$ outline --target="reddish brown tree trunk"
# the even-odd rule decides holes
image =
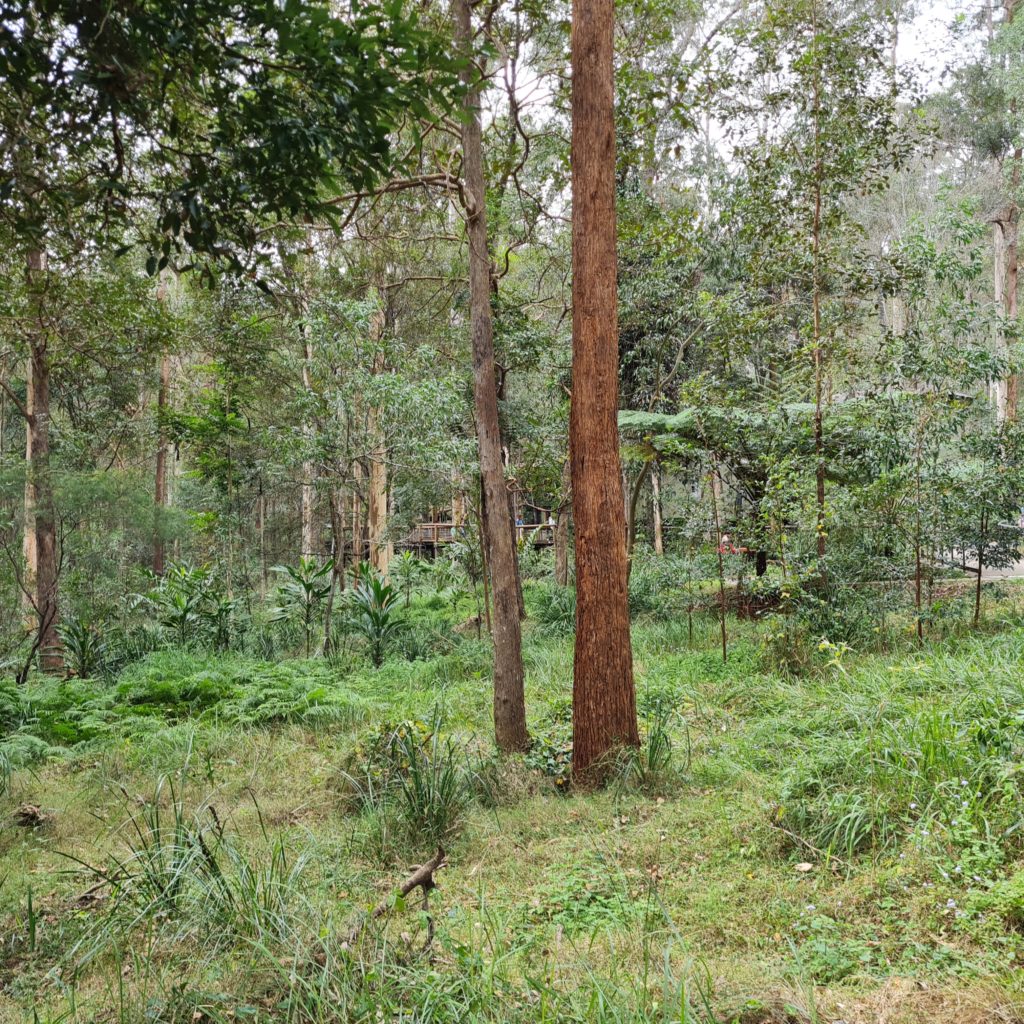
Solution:
[[[570,442],[573,507],[576,539],[577,623],[574,665],[573,712],[573,777],[584,783],[600,782],[609,768],[609,754],[622,745],[639,745],[627,594],[627,558],[618,428],[618,355],[615,192],[615,137],[613,83],[614,0],[574,0],[572,16],[572,158],[573,352]]]
[[[473,359],[475,416],[483,497],[482,526],[485,536],[493,605],[492,630],[494,649],[494,720],[497,747],[504,752],[520,751],[528,746],[516,557],[502,458],[490,298],[491,288],[486,219],[486,202],[479,103],[480,81],[476,67],[468,61],[461,78],[466,87],[462,128],[463,169],[466,194],[467,229],[469,245],[470,314]],[[474,51],[470,0],[454,0],[453,9],[456,39],[467,58]]]

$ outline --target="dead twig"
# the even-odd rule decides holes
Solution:
[[[431,859],[415,869],[398,889],[398,895],[404,898],[417,888],[421,888],[424,896],[424,908],[429,910],[428,896],[430,891],[437,887],[434,875],[445,863],[446,854],[441,846]],[[367,924],[386,914],[394,904],[394,898],[388,898],[380,903],[367,915],[354,924],[348,933],[345,946],[353,945]],[[433,936],[433,922],[428,912],[428,933],[427,946]]]

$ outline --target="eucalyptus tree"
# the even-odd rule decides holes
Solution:
[[[577,597],[573,697],[573,776],[580,781],[600,781],[608,772],[610,754],[618,747],[639,745],[628,601],[625,532],[621,527],[623,502],[617,423],[619,377],[616,278],[615,140],[613,62],[614,12],[612,0],[574,0],[572,26],[573,361],[570,418],[570,452],[576,544]]]
[[[749,276],[744,289],[760,294],[788,335],[789,357],[803,351],[807,361],[806,395],[813,401],[815,529],[818,560],[825,558],[827,532],[825,410],[835,386],[832,365],[835,356],[850,353],[849,341],[863,327],[867,299],[879,288],[869,253],[863,247],[855,200],[885,187],[891,173],[916,150],[921,132],[904,126],[898,112],[901,78],[884,54],[885,27],[839,2],[801,0],[785,4],[766,3],[735,35],[738,66],[744,68],[725,107],[735,119],[729,130],[743,171],[728,216],[747,255]]]
[[[517,565],[514,538],[510,525],[509,500],[505,484],[498,405],[491,297],[491,265],[486,218],[487,204],[480,111],[481,76],[474,61],[474,32],[471,0],[454,0],[453,11],[456,38],[467,66],[462,74],[465,92],[461,137],[466,220],[469,251],[470,322],[476,421],[483,510],[483,523],[494,608],[492,631],[494,643],[494,713],[496,745],[504,752],[520,751],[528,745],[526,722]]]
[[[26,421],[29,524],[26,539],[40,644],[51,668],[59,666],[57,552],[50,468],[50,363],[56,341],[49,330],[45,299],[53,274],[75,262],[90,247],[130,247],[140,234],[150,252],[146,269],[153,275],[180,253],[196,253],[210,281],[219,262],[253,273],[265,224],[324,209],[324,186],[340,181],[363,188],[393,163],[390,133],[407,111],[424,110],[431,99],[444,105],[453,80],[451,63],[439,44],[401,5],[353,4],[339,14],[321,1],[255,6],[230,0],[203,0],[185,7],[174,3],[90,5],[34,2],[0,3],[0,78],[5,86],[0,104],[0,227],[24,266],[28,309],[23,321],[27,390],[23,401],[7,381],[4,388]],[[145,225],[125,236],[137,214]]]

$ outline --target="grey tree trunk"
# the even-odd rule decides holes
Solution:
[[[474,403],[483,498],[482,520],[493,603],[492,631],[494,648],[494,721],[497,747],[504,752],[520,751],[528,745],[526,721],[516,556],[502,457],[490,299],[491,289],[480,113],[480,78],[476,66],[469,59],[461,75],[465,88],[463,124],[461,128],[469,251],[470,313],[474,383]],[[453,0],[453,16],[456,40],[467,59],[474,55],[471,1]]]

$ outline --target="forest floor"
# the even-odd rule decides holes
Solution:
[[[109,682],[34,680],[26,692],[0,691],[0,712],[13,732],[0,747],[10,766],[0,812],[0,1021],[160,1022],[311,1021],[847,1022],[1024,1021],[1024,815],[1020,797],[1024,727],[1024,620],[1012,585],[976,634],[958,627],[932,646],[853,654],[836,645],[812,645],[817,661],[799,677],[774,669],[772,625],[732,622],[728,662],[722,664],[714,618],[698,616],[692,641],[685,617],[665,611],[640,616],[634,630],[639,700],[647,745],[605,792],[572,792],[567,783],[572,643],[563,622],[531,623],[526,645],[532,753],[499,763],[490,752],[487,645],[470,638],[429,659],[386,663],[262,662],[227,654],[157,652]],[[411,867],[427,859],[442,842],[448,855],[426,914],[417,895],[393,897]],[[392,910],[352,938],[352,928],[382,899]],[[436,603],[416,601],[411,616],[437,615]]]

